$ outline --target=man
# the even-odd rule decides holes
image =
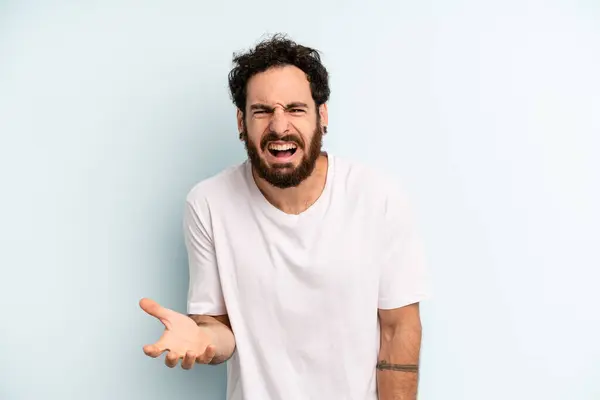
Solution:
[[[327,132],[329,87],[328,74],[317,51],[276,35],[234,58],[235,65],[229,76],[230,91],[237,110],[238,129],[249,159],[197,184],[187,195],[184,226],[190,273],[187,316],[167,309],[148,299],[141,299],[141,308],[164,323],[166,329],[157,343],[143,347],[147,356],[156,357],[166,351],[165,364],[190,369],[195,363],[218,364],[228,360],[228,400],[369,400],[416,399],[421,335],[419,304],[428,294],[421,251],[406,197],[393,184],[369,168],[322,151],[322,137]]]

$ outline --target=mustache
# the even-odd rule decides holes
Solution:
[[[270,132],[262,138],[260,145],[262,150],[265,150],[270,142],[279,141],[291,142],[296,144],[299,148],[304,149],[304,144],[300,137],[290,134],[281,137],[274,132]]]

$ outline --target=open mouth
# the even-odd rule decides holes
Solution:
[[[268,144],[268,150],[270,154],[277,158],[282,158],[282,159],[293,156],[297,150],[297,145],[294,143],[288,143],[284,144]]]

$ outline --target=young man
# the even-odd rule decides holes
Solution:
[[[166,351],[165,364],[190,369],[195,363],[218,364],[228,360],[228,400],[369,400],[416,399],[421,335],[419,304],[428,294],[421,249],[406,197],[391,182],[369,168],[322,151],[322,136],[327,132],[329,87],[328,76],[317,51],[276,35],[236,58],[228,81],[237,112],[238,129],[249,159],[197,184],[187,195],[184,225],[190,272],[187,316],[167,309],[148,299],[141,299],[141,308],[164,323],[166,329],[157,343],[143,347],[147,356],[156,357]]]

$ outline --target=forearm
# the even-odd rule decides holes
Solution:
[[[416,326],[396,327],[398,326],[381,327],[381,342],[377,368],[377,379],[379,400],[416,400],[419,374],[419,361],[421,342],[421,326]]]
[[[214,365],[223,363],[231,357],[235,349],[235,338],[227,317],[216,317],[200,315],[189,315],[201,328],[205,328],[212,338],[212,343],[216,348],[216,353],[210,364]]]

